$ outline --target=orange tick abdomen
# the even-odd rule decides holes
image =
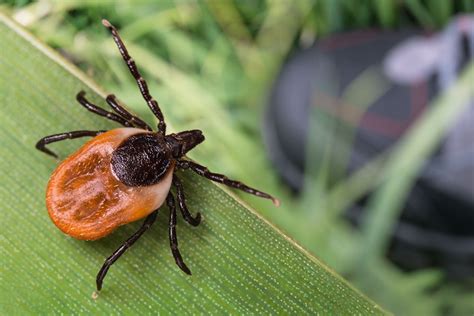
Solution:
[[[56,226],[65,233],[77,239],[94,240],[104,237],[121,225],[143,218],[161,206],[165,200],[171,185],[174,166],[170,167],[164,178],[157,184],[148,186],[134,187],[127,186],[117,179],[111,168],[111,159],[113,151],[126,139],[135,134],[147,132],[141,129],[131,128],[120,128],[106,132],[95,137],[61,163],[53,173],[48,184],[46,196],[46,202],[49,215]]]

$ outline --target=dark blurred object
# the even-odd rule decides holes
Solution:
[[[350,161],[338,159],[338,154],[331,156],[332,166],[351,173],[394,144],[423,112],[433,97],[448,87],[457,77],[458,73],[467,62],[474,60],[474,16],[462,16],[453,21],[443,32],[429,36],[420,30],[408,30],[396,32],[361,31],[338,35],[317,42],[313,47],[297,53],[284,66],[273,88],[265,119],[265,138],[268,150],[283,179],[297,192],[302,188],[308,148],[307,141],[316,149],[320,146],[318,139],[330,139],[335,153],[342,152],[336,147],[350,146]],[[407,201],[392,241],[389,256],[394,262],[407,269],[416,269],[435,266],[442,266],[452,278],[474,276],[474,104],[470,104],[457,121],[436,154],[429,159]],[[388,82],[387,90],[365,109],[360,118],[351,121],[346,109],[357,109],[357,105],[352,107],[343,97],[345,91],[366,70],[374,66],[378,69],[380,77]],[[329,113],[341,126],[355,124],[355,136],[349,144],[331,129],[310,125],[310,118],[315,109]],[[349,218],[357,224],[364,204],[362,200],[358,205],[347,211]]]

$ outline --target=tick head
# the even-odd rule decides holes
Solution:
[[[173,157],[175,158],[179,158],[183,156],[197,145],[204,141],[205,137],[200,130],[190,130],[188,131],[184,131],[179,133],[167,135],[166,137],[166,141],[171,148]]]

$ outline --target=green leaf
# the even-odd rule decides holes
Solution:
[[[183,174],[189,205],[194,212],[201,211],[203,215],[203,224],[195,228],[178,221],[178,231],[181,252],[193,273],[192,277],[186,276],[176,267],[170,252],[167,237],[167,209],[161,208],[157,224],[111,268],[104,289],[96,300],[91,297],[95,287],[95,276],[103,261],[125,239],[139,227],[139,223],[126,225],[102,240],[91,242],[75,240],[61,233],[51,222],[45,209],[44,194],[48,178],[58,162],[35,150],[34,146],[37,140],[44,135],[79,129],[97,130],[114,128],[113,124],[84,110],[75,101],[75,94],[83,88],[92,100],[101,106],[105,106],[103,99],[105,94],[73,66],[0,14],[0,169],[2,173],[0,188],[2,234],[0,241],[1,268],[0,281],[0,315],[33,313],[37,314],[106,313],[142,314],[146,313],[181,314],[208,313],[231,314],[316,314],[384,314],[383,310],[358,292],[340,277],[265,220],[256,212],[225,192],[221,187],[190,173]],[[74,140],[52,146],[64,158],[85,140]]]

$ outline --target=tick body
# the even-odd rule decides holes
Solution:
[[[36,148],[50,155],[57,156],[45,146],[53,142],[82,137],[93,137],[77,151],[63,161],[53,173],[47,186],[46,203],[50,218],[61,231],[77,239],[94,240],[104,237],[122,225],[145,218],[141,228],[131,236],[105,261],[96,278],[97,290],[101,290],[103,281],[111,265],[151,227],[155,220],[159,209],[165,202],[169,209],[169,235],[171,252],[179,268],[187,274],[192,274],[185,264],[179,251],[176,230],[177,206],[186,222],[193,226],[198,226],[201,219],[200,212],[193,217],[187,207],[182,183],[175,173],[176,169],[189,169],[200,175],[209,179],[260,197],[270,199],[278,207],[279,201],[270,195],[220,174],[211,172],[205,167],[184,158],[186,153],[204,140],[201,130],[191,130],[166,135],[166,124],[158,103],[150,94],[146,82],[142,77],[115,28],[108,21],[102,20],[103,25],[109,29],[125,62],[136,81],[140,91],[147,104],[158,120],[157,131],[153,131],[149,125],[121,106],[113,94],[105,99],[113,111],[108,111],[89,102],[82,91],[77,94],[77,101],[89,111],[121,124],[124,127],[106,131],[75,131],[47,136],[38,141]],[[176,200],[170,190],[173,185],[176,190]]]
[[[157,137],[151,133],[133,128],[119,128],[101,134],[89,141],[85,145],[59,165],[52,175],[47,188],[46,200],[48,212],[55,225],[65,233],[77,239],[94,240],[106,236],[117,227],[142,218],[159,208],[165,201],[171,186],[174,167],[173,161],[167,156],[165,150],[161,160],[160,153],[143,157],[147,146],[138,146],[132,149],[122,145],[129,139],[138,140]],[[137,178],[137,173],[145,169],[141,180],[150,184],[139,186],[128,178]],[[133,159],[127,159],[127,155],[132,155],[136,158],[141,159],[143,164],[153,164],[154,169],[142,166]],[[127,177],[125,183],[116,174]],[[151,177],[151,172],[156,172],[157,177]],[[149,159],[156,159],[150,163]]]

